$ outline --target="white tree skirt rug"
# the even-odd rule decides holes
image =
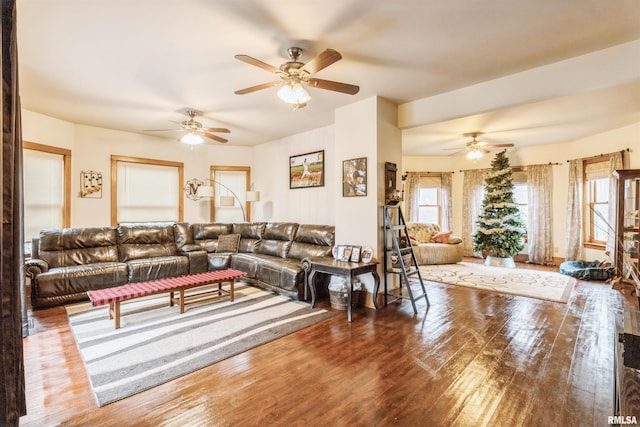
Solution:
[[[559,273],[515,268],[490,267],[479,264],[461,262],[456,264],[451,264],[420,266],[421,277],[425,280],[492,291],[535,298],[557,302],[566,303],[573,288],[576,279]]]

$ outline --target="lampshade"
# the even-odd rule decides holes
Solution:
[[[188,144],[195,145],[200,144],[204,142],[204,139],[199,134],[192,132],[188,132],[180,138],[180,142],[182,142]]]
[[[311,98],[309,94],[300,83],[296,82],[291,82],[284,85],[277,93],[279,98],[286,103],[298,106],[298,108],[305,106],[306,104]]]
[[[221,196],[220,199],[220,206],[230,207],[235,205],[235,198],[232,196]]]
[[[468,152],[467,157],[468,159],[472,159],[474,160],[479,159],[483,157],[483,155],[482,151],[476,149],[472,149],[472,150]]]
[[[247,191],[246,196],[246,201],[249,202],[255,202],[260,200],[260,192],[258,191]]]

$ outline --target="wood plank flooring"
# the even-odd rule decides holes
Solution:
[[[306,426],[580,426],[605,426],[613,411],[614,342],[625,305],[637,309],[636,299],[621,294],[602,282],[577,281],[567,305],[429,282],[427,288],[432,307],[419,306],[419,315],[414,315],[410,303],[394,304],[380,310],[356,309],[353,323],[347,323],[345,312],[331,319],[150,390],[98,409],[62,307],[33,312],[35,327],[24,343],[28,414],[21,419],[20,426]],[[320,301],[320,306],[328,307],[328,301]]]

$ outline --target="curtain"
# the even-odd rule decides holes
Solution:
[[[18,426],[20,416],[26,414],[25,385],[22,341],[24,329],[24,275],[23,270],[24,258],[22,230],[22,151],[17,57],[16,4],[15,0],[2,0],[2,57],[1,61],[2,79],[2,112],[1,116],[2,132],[2,226],[0,230],[0,315],[1,319],[0,338],[1,355],[0,372],[0,426]]]
[[[452,197],[452,172],[443,172],[441,175],[441,181],[442,201],[440,207],[440,218],[442,218],[441,230],[452,230],[453,226]]]
[[[568,200],[567,223],[566,253],[565,257],[567,261],[576,260],[583,258],[582,206],[583,168],[583,159],[577,159],[569,161],[569,177]]]
[[[528,195],[528,222],[529,262],[537,264],[548,265],[553,265],[553,213],[552,204],[553,182],[553,174],[552,165],[534,165],[526,167]]]
[[[610,256],[614,256],[615,252],[616,228],[617,203],[617,199],[613,197],[609,199],[608,208],[609,229],[607,233],[606,251],[609,251]],[[612,175],[615,170],[623,169],[623,156],[622,152],[616,152],[610,154],[608,166],[609,184],[609,195],[617,195],[617,181]]]
[[[463,248],[465,256],[471,256],[482,257],[482,254],[474,252],[472,243],[473,235],[476,230],[476,226],[475,222],[482,209],[482,204],[484,193],[484,182],[485,176],[488,170],[470,170],[464,171],[463,186],[463,209],[462,228]]]
[[[419,199],[418,195],[420,175],[418,172],[408,172],[405,184],[405,192],[404,203],[406,222],[418,222]]]

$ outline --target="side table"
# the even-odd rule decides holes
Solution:
[[[351,302],[353,287],[353,277],[367,273],[372,273],[375,281],[375,291],[378,291],[380,280],[377,271],[378,262],[374,261],[366,263],[345,262],[326,257],[310,257],[302,260],[302,266],[305,272],[306,279],[305,294],[305,301],[307,298],[307,288],[311,294],[311,308],[315,307],[316,301],[316,294],[317,292],[314,280],[316,273],[322,273],[345,276],[348,290],[347,298],[347,305],[348,321],[352,322],[352,306]]]

